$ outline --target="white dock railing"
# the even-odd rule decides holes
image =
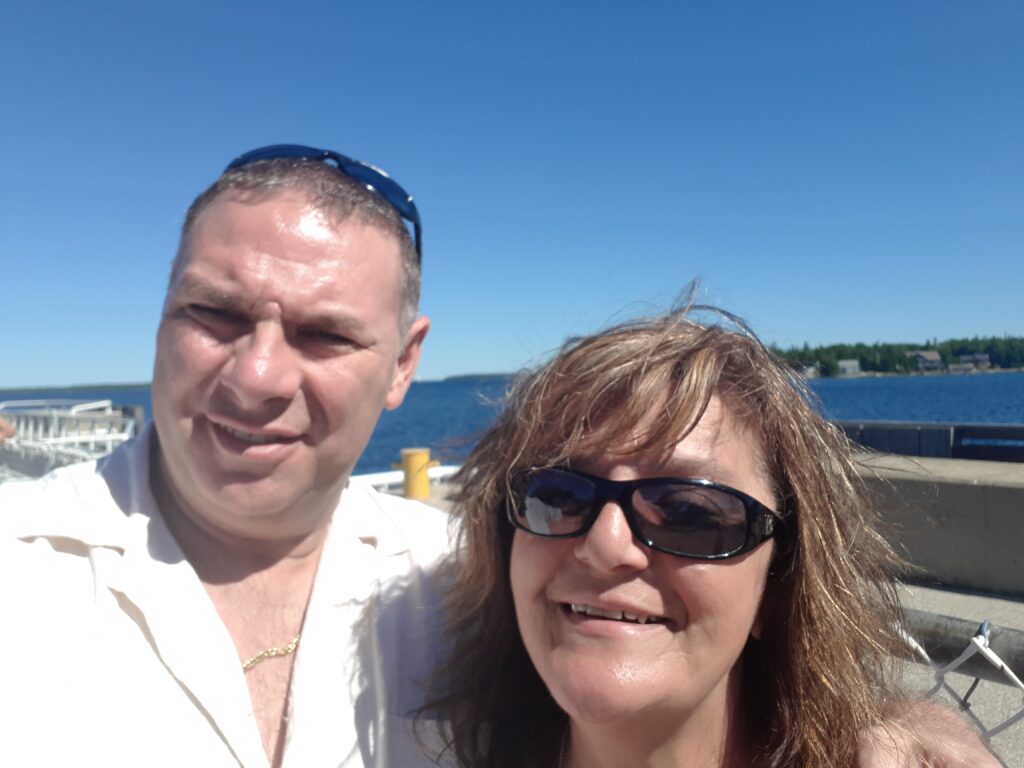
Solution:
[[[126,415],[109,400],[90,401],[49,399],[45,400],[13,400],[0,402],[0,418],[13,429],[13,435],[0,442],[4,463],[12,474],[22,473],[28,476],[38,475],[62,465],[101,457],[135,435],[140,425],[135,417]]]
[[[404,481],[404,474],[402,469],[382,472],[353,475],[350,481],[355,484],[368,485],[380,491],[393,491],[401,487]],[[449,465],[440,465],[427,468],[428,475],[431,481],[438,481],[445,480],[459,470],[459,466]]]

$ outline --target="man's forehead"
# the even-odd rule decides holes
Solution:
[[[384,224],[365,212],[348,205],[342,206],[328,195],[316,194],[299,186],[284,186],[270,189],[226,189],[213,198],[193,223],[190,232],[195,232],[205,220],[216,217],[218,221],[227,216],[245,216],[247,211],[269,223],[282,221],[287,218],[300,219],[301,225],[310,236],[329,237],[351,226],[372,228],[382,237],[394,240],[396,250],[401,248],[398,238]]]
[[[188,232],[184,233],[175,259],[174,272],[179,273],[198,255],[205,256],[205,246],[233,247],[236,243],[258,250],[261,243],[271,243],[274,238],[286,234],[293,236],[293,244],[307,246],[322,245],[321,265],[329,270],[335,267],[333,252],[347,240],[358,238],[362,249],[372,247],[379,268],[379,259],[392,250],[397,264],[401,263],[401,244],[396,236],[376,222],[358,212],[343,216],[317,204],[310,195],[300,190],[284,189],[270,193],[250,194],[244,191],[230,190],[219,195],[197,218]],[[292,250],[279,248],[268,252],[282,259],[292,256]],[[307,260],[308,266],[318,266]]]
[[[230,228],[233,223],[263,223],[269,225],[279,224],[288,218],[304,217],[319,218],[325,225],[331,223],[309,195],[297,189],[284,188],[273,190],[225,190],[218,195],[206,206],[193,223],[187,235],[194,236],[203,234],[213,227],[219,229]]]

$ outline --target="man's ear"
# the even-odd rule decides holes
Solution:
[[[392,381],[384,402],[384,408],[389,409],[394,409],[401,405],[412,381],[419,362],[423,342],[430,328],[430,319],[424,316],[419,316],[413,322],[403,341],[403,345],[396,363]]]

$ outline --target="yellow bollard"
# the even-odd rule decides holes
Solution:
[[[403,491],[405,498],[423,500],[430,498],[430,483],[428,469],[431,465],[429,448],[406,448],[401,450],[401,462],[404,475]]]

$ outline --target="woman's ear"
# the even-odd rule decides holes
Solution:
[[[762,615],[763,603],[762,605],[762,609],[759,609],[758,613],[752,626],[750,632],[751,637],[756,640],[761,640],[763,627]]]
[[[754,639],[760,641],[763,635],[763,629],[770,613],[772,608],[772,599],[770,589],[765,589],[753,623],[750,632],[750,636]]]
[[[765,576],[761,598],[749,635],[756,640],[762,640],[765,625],[774,620],[778,607],[784,579],[779,570],[784,567],[780,560],[778,549],[775,548]]]

